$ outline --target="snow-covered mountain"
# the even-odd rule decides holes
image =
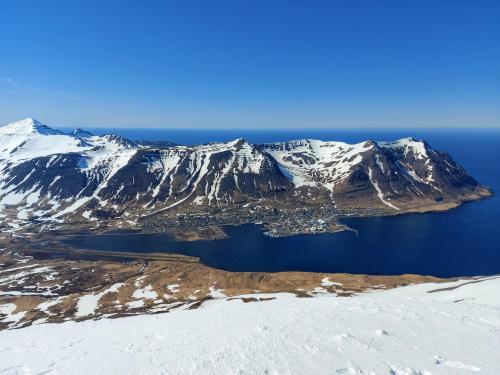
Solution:
[[[352,145],[340,142],[326,142],[310,139],[260,145],[254,145],[242,139],[224,143],[214,143],[192,147],[180,146],[154,147],[154,144],[140,144],[116,135],[96,136],[79,128],[67,135],[30,118],[0,127],[0,217],[13,220],[57,220],[69,215],[90,219],[96,211],[117,215],[126,210],[129,215],[145,215],[160,211],[188,206],[193,209],[209,206],[235,205],[258,200],[279,200],[283,203],[300,204],[334,205],[341,208],[376,207],[395,212],[424,207],[443,202],[460,202],[484,194],[477,182],[447,154],[432,149],[426,142],[409,138],[391,142],[368,141]]]
[[[340,205],[358,204],[376,206],[382,204],[393,210],[405,209],[409,206],[418,205],[455,198],[478,187],[478,183],[459,165],[447,154],[432,149],[426,142],[410,138],[406,138],[391,142],[382,142],[368,141],[356,144],[349,144],[341,142],[326,142],[310,139],[264,145],[263,147],[281,166],[282,171],[290,177],[296,187],[314,187],[331,192],[332,199]]]

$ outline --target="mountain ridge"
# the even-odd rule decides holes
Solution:
[[[266,202],[291,208],[300,206],[329,207],[333,209],[365,210],[374,209],[389,214],[420,210],[437,205],[460,205],[463,201],[479,199],[491,193],[483,187],[447,154],[433,149],[427,142],[409,138],[388,142],[367,141],[354,144],[308,139],[260,144],[253,144],[241,138],[228,142],[214,142],[196,146],[141,144],[117,135],[96,136],[80,128],[66,134],[30,118],[0,128],[0,212],[11,229],[28,221],[56,223],[63,219],[98,222],[104,218],[133,222],[142,217],[173,210],[194,212]]]

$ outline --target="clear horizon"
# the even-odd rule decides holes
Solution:
[[[296,127],[292,128],[288,127],[239,127],[235,128],[213,127],[155,127],[133,126],[79,126],[55,125],[45,124],[56,129],[72,130],[79,128],[86,130],[144,130],[146,131],[151,130],[194,131],[225,131],[264,132],[287,131],[295,132],[314,131],[361,131],[365,130],[378,131],[392,131],[396,130],[407,131],[417,130],[428,131],[458,131],[462,130],[467,131],[469,130],[500,131],[500,127],[463,126],[457,127],[444,126],[440,127],[404,126],[395,127],[373,126],[360,126],[356,127],[352,126],[324,127]]]
[[[379,126],[375,127],[370,125],[350,126],[324,127],[307,126],[301,127],[207,127],[177,127],[173,126],[169,127],[150,127],[137,125],[127,126],[88,125],[78,126],[74,126],[63,124],[52,124],[33,117],[26,117],[0,124],[1,127],[30,118],[52,128],[64,131],[71,131],[78,128],[91,131],[94,130],[132,130],[137,131],[141,130],[148,131],[166,131],[170,130],[175,131],[219,131],[223,132],[227,131],[260,132],[277,132],[286,131],[294,132],[317,131],[351,131],[355,132],[368,130],[369,131],[392,131],[396,130],[407,131],[458,131],[475,131],[479,130],[490,131],[500,131],[500,127],[474,126],[442,126],[424,127],[416,125],[407,125],[395,127],[385,126]]]
[[[228,1],[167,3],[162,1],[150,1],[146,6],[133,1],[39,2],[21,0],[14,2],[1,1],[0,46],[0,126],[31,116],[52,127],[180,129],[367,129],[500,128],[500,24],[497,19],[500,12],[500,1],[485,0],[479,5],[469,1],[374,2],[365,0],[357,3],[322,1],[311,3],[296,1],[237,3]]]

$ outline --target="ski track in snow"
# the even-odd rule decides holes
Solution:
[[[397,375],[462,374],[500,374],[500,277],[478,282],[462,281],[440,284],[421,284],[385,291],[375,291],[349,298],[326,295],[315,298],[297,298],[287,293],[271,295],[277,299],[264,302],[244,303],[239,300],[220,300],[208,302],[196,310],[178,310],[165,314],[139,316],[117,319],[37,325],[25,328],[0,332],[0,374],[19,374],[234,374],[391,374]],[[12,307],[4,304],[0,309],[13,316]],[[322,280],[327,285],[331,280]]]

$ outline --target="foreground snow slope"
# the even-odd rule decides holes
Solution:
[[[472,283],[463,281],[444,284],[422,284],[386,291],[374,292],[350,298],[327,296],[315,298],[297,298],[287,294],[274,295],[276,299],[264,302],[244,303],[240,300],[211,302],[196,310],[183,310],[161,315],[140,316],[120,319],[38,325],[23,329],[0,332],[0,374],[7,374],[214,374],[248,373],[253,374],[496,374],[500,374],[500,278],[491,278]],[[454,290],[429,291],[458,286]]]

